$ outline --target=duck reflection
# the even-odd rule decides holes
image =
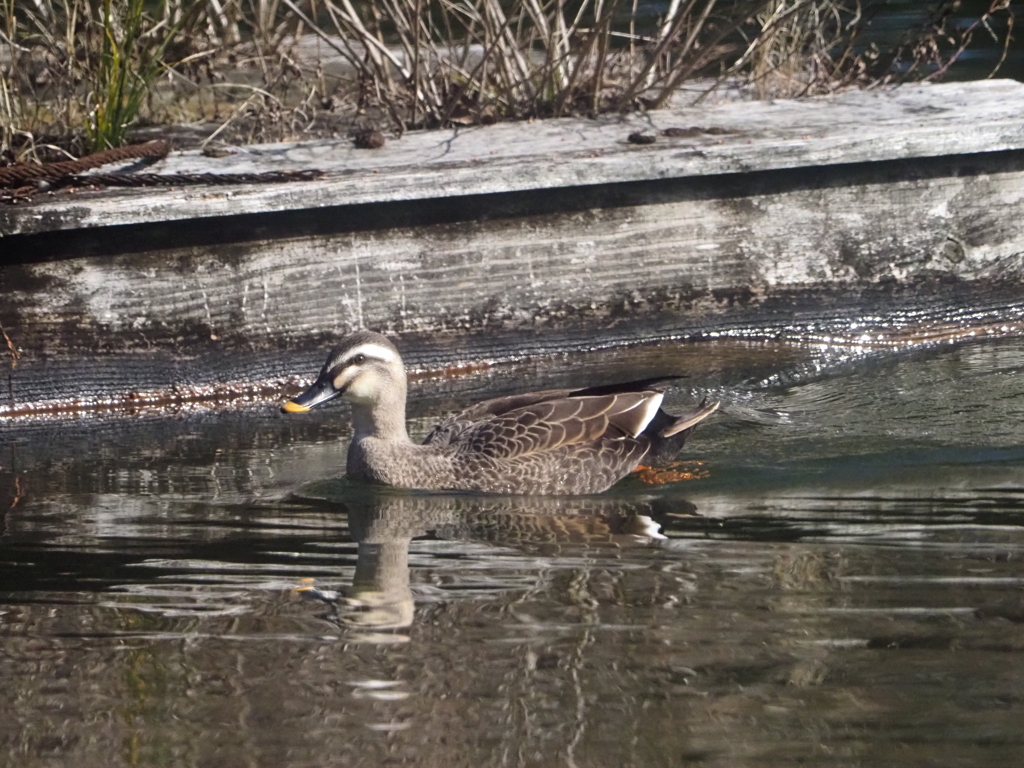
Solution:
[[[611,497],[533,497],[435,494],[374,487],[364,487],[339,480],[337,488],[327,488],[321,497],[304,499],[347,514],[351,536],[358,546],[355,574],[351,585],[342,593],[321,589],[310,581],[296,590],[330,605],[328,619],[349,628],[367,630],[401,629],[413,624],[415,603],[410,583],[409,552],[412,539],[429,535],[442,540],[476,541],[522,549],[535,554],[552,554],[563,546],[598,546],[637,547],[650,546],[662,539],[660,519],[667,514],[696,514],[695,506],[678,498],[627,499]]]

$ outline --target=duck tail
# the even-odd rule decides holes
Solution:
[[[717,401],[710,402],[706,398],[691,412],[679,417],[671,415],[660,409],[643,434],[648,438],[650,447],[642,462],[651,466],[663,466],[673,461],[682,448],[695,426],[716,411],[721,403]]]
[[[663,427],[659,430],[658,435],[663,438],[668,438],[678,434],[683,431],[691,429],[716,411],[720,405],[720,401],[713,401],[709,403],[706,396],[695,410],[676,419],[668,425]]]

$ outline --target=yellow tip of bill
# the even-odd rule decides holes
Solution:
[[[282,410],[289,413],[302,413],[310,411],[310,408],[299,404],[293,401],[286,401],[282,406]]]

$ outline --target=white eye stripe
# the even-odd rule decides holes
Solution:
[[[391,350],[381,345],[372,343],[366,343],[358,346],[349,351],[341,363],[342,366],[347,365],[358,355],[362,355],[366,357],[390,363],[394,362],[398,359],[395,353]]]

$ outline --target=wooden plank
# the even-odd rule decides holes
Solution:
[[[644,339],[727,333],[770,335],[817,324],[855,343],[848,320],[865,320],[863,333],[884,332],[886,323],[951,330],[988,321],[1021,323],[1020,286],[1024,278],[1024,233],[1015,225],[1024,215],[1024,152],[929,160],[927,166],[878,163],[817,168],[811,177],[800,169],[744,174],[695,182],[676,180],[642,185],[625,204],[507,217],[255,240],[243,243],[173,246],[101,257],[81,257],[4,267],[0,323],[23,354],[0,391],[0,414],[65,402],[100,403],[181,395],[189,397],[285,380],[315,371],[325,350],[339,335],[364,326],[399,335],[411,363],[422,368],[506,359],[532,351],[623,343]]]
[[[257,403],[319,367],[325,348],[349,330],[367,326],[397,335],[413,367],[429,369],[511,359],[525,354],[694,336],[835,335],[847,343],[886,343],[903,332],[933,339],[1024,325],[1024,120],[1024,84],[989,82],[847,94],[808,102],[738,103],[652,114],[657,128],[696,126],[735,131],[633,146],[624,140],[641,118],[542,122],[408,136],[379,152],[353,150],[344,142],[256,147],[216,161],[185,152],[168,157],[160,170],[246,172],[318,166],[328,175],[312,184],[88,192],[0,209],[7,237],[0,240],[0,352],[7,360],[0,381],[0,415],[104,404],[117,407],[225,396]]]
[[[59,195],[30,204],[0,208],[0,234],[6,235],[358,204],[489,194],[734,173],[1024,149],[1024,84],[1008,80],[937,85],[906,86],[888,91],[853,91],[826,98],[801,101],[734,102],[706,108],[671,109],[638,116],[509,123],[445,131],[411,133],[377,151],[355,150],[347,140],[247,147],[228,157],[211,159],[196,152],[175,153],[149,170],[164,173],[241,173],[318,168],[327,174],[317,182],[242,186],[132,189]],[[695,126],[724,132],[681,138],[660,137],[653,145],[635,146],[626,141],[631,132]]]

